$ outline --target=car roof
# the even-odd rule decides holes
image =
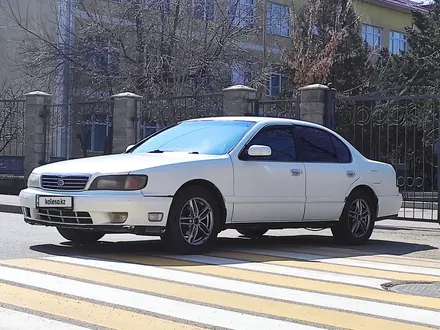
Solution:
[[[184,121],[244,121],[263,122],[267,122],[283,120],[283,121],[290,122],[293,120],[291,119],[284,118],[270,117],[248,116],[219,116],[217,117],[203,117],[186,120]]]
[[[324,126],[317,124],[300,120],[293,119],[287,118],[274,117],[254,116],[221,116],[217,117],[211,117],[197,118],[186,120],[183,122],[196,121],[243,121],[259,123],[281,123],[300,124],[308,126],[316,127],[325,128]]]

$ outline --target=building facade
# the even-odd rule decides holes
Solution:
[[[270,58],[274,63],[284,47],[290,47],[291,20],[290,14],[293,3],[295,8],[303,6],[308,0],[272,0],[229,0],[224,4],[232,24],[240,28],[255,27],[256,32],[253,37],[242,42],[242,47],[265,59]],[[423,6],[409,0],[355,0],[355,9],[362,23],[362,28],[359,32],[374,51],[384,47],[396,54],[407,49],[407,43],[404,29],[412,25],[411,10],[425,10]],[[51,31],[56,35],[58,44],[63,46],[67,51],[72,48],[75,42],[74,38],[79,18],[87,20],[88,13],[81,9],[77,2],[87,5],[87,0],[7,0],[16,5],[17,12],[32,13],[24,19],[35,25],[35,29],[42,28],[37,24],[43,22],[46,30]],[[54,142],[50,147],[52,156],[56,158],[69,158],[82,156],[81,144],[86,146],[89,156],[105,152],[107,140],[111,131],[111,121],[106,114],[104,120],[97,121],[92,115],[84,124],[72,128],[62,124],[57,126],[50,138]],[[15,65],[21,59],[14,55],[14,46],[21,37],[26,38],[26,34],[20,26],[14,26],[12,19],[0,11],[0,19],[7,28],[0,29],[0,42],[5,43],[6,47],[1,47],[0,56],[2,78],[18,79],[20,76]],[[67,60],[57,67],[57,77],[52,90],[48,90],[52,95],[52,101],[59,105],[67,105],[73,102],[71,82],[73,73]],[[87,62],[92,68],[110,70],[120,69],[118,49],[106,44],[102,49],[94,50],[88,55]],[[217,0],[190,0],[191,5],[198,7],[194,14],[201,21],[215,21]],[[283,89],[282,74],[272,71],[267,81],[265,91],[266,97],[276,97]],[[229,83],[234,85],[246,83],[246,66],[239,63],[227,74],[230,78]],[[71,106],[57,106],[55,116],[58,123],[69,117]],[[113,6],[123,6],[132,0],[100,0]],[[108,91],[101,91],[100,96],[107,98],[111,96]],[[146,9],[152,0],[144,0]],[[170,6],[172,1],[160,0]],[[103,109],[101,113],[109,113],[108,109]],[[91,86],[85,86],[84,91],[89,90]],[[153,128],[146,126],[148,131]]]
[[[238,27],[257,26],[257,32],[253,39],[244,41],[242,46],[251,51],[263,54],[277,54],[284,48],[290,46],[289,40],[291,20],[289,16],[290,8],[303,6],[307,0],[245,0],[237,0],[234,10],[230,16],[233,23]],[[412,25],[411,10],[425,10],[425,6],[409,0],[355,0],[355,7],[362,24],[362,36],[373,49],[388,48],[392,54],[407,50],[407,44],[404,29]],[[29,23],[32,29],[38,29],[42,21],[46,29],[52,28],[59,38],[60,44],[65,43],[68,47],[73,41],[76,17],[83,17],[87,20],[86,13],[78,14],[77,2],[88,3],[82,0],[6,0],[15,6],[16,13],[20,13],[24,22]],[[0,10],[0,23],[3,27],[0,31],[0,42],[3,46],[0,52],[0,71],[2,79],[12,80],[20,78],[20,72],[16,65],[20,60],[14,50],[21,37],[26,38],[26,33],[18,26],[14,26],[14,22],[4,10]],[[63,82],[69,79],[69,71],[67,66],[60,66],[59,78],[61,83],[56,93],[58,103],[64,103],[68,101],[69,86]],[[215,20],[215,5],[219,0],[190,0],[195,3],[200,1],[203,15],[199,15],[202,20]],[[268,84],[268,95],[276,95],[280,90],[281,78],[275,75]],[[244,75],[239,66],[235,72],[231,72],[231,83],[243,83]],[[101,0],[118,5],[124,5],[132,0]],[[102,62],[102,53],[95,55],[101,57],[97,59],[91,58],[91,63]],[[117,57],[113,57],[109,54],[109,61],[118,61]],[[235,0],[227,0],[229,8]],[[147,7],[150,1],[144,0]]]

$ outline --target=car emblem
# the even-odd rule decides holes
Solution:
[[[60,187],[64,185],[64,181],[62,180],[58,180],[57,182],[57,186],[59,186]]]

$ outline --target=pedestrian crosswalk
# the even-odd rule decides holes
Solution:
[[[13,329],[64,329],[73,330],[103,328],[112,329],[294,329],[371,329],[375,330],[440,329],[440,298],[401,294],[385,290],[383,286],[392,281],[411,281],[432,282],[440,281],[440,260],[419,259],[405,256],[361,254],[357,249],[331,247],[293,248],[276,246],[270,249],[252,248],[226,248],[201,255],[172,255],[161,253],[98,253],[0,261],[0,330]]]

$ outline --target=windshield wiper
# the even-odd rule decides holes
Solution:
[[[156,150],[152,150],[147,153],[158,153],[171,152],[171,150],[167,150],[155,149]],[[199,152],[197,151],[193,151],[189,152],[189,154],[199,154]]]
[[[197,151],[193,151],[189,152],[189,154],[199,154],[199,152]]]

